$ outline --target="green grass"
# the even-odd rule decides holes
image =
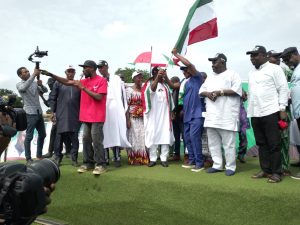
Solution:
[[[66,222],[73,225],[104,225],[129,224],[158,225],[176,224],[211,225],[275,225],[298,224],[300,220],[300,202],[299,198],[300,190],[300,182],[287,177],[279,184],[268,184],[266,179],[254,180],[249,177],[259,170],[257,158],[247,158],[247,164],[238,163],[237,174],[228,178],[224,173],[208,174],[204,171],[198,173],[194,173],[187,169],[181,168],[181,163],[171,163],[167,169],[158,165],[152,168],[144,166],[128,166],[124,159],[121,169],[110,166],[108,172],[98,177],[93,176],[90,171],[84,174],[78,174],[75,168],[70,166],[70,161],[65,158],[61,167],[61,177],[56,186],[56,190],[52,195],[52,203],[49,207],[48,213],[41,217]]]

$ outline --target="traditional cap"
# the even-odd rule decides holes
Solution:
[[[251,51],[246,52],[247,55],[251,54],[264,53],[266,54],[267,52],[266,53],[266,48],[264,46],[256,45],[254,49]]]
[[[104,66],[108,66],[108,63],[104,60],[100,60],[97,66],[100,67]]]
[[[222,53],[217,53],[215,57],[213,58],[208,58],[209,61],[216,61],[217,59],[221,59],[221,61],[226,62],[227,62],[227,57]]]
[[[97,67],[97,65],[94,61],[90,60],[86,60],[84,63],[84,64],[78,66],[83,67],[93,67],[95,70]]]
[[[136,71],[132,73],[132,78],[133,80],[135,76],[142,74],[141,72]]]
[[[292,53],[298,53],[298,51],[296,47],[291,47],[284,49],[285,50],[281,53],[280,57],[282,58],[287,56],[291,54]]]

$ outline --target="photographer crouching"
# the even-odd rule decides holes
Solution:
[[[18,76],[23,80],[16,85],[16,86],[23,100],[24,105],[24,109],[26,113],[27,123],[26,135],[24,143],[26,161],[29,166],[33,161],[31,157],[31,142],[33,138],[34,128],[38,131],[37,147],[37,151],[36,155],[37,159],[42,159],[42,152],[44,141],[46,134],[43,116],[42,115],[42,109],[39,100],[39,95],[45,93],[49,90],[43,85],[41,80],[39,80],[40,71],[36,68],[31,76],[28,69],[24,67],[20,67],[17,71]],[[37,81],[33,80],[37,77]]]

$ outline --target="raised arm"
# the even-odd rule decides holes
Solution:
[[[187,59],[178,53],[176,48],[175,47],[172,51],[172,54],[177,58],[187,67],[188,67],[188,69],[191,75],[193,76],[197,74],[198,72],[193,64]]]
[[[74,80],[69,80],[65,78],[55,75],[45,70],[40,70],[41,72],[41,74],[51,77],[61,83],[65,85],[72,86],[70,85],[74,85]]]

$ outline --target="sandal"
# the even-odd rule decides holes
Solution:
[[[281,181],[281,177],[279,175],[275,174],[274,174],[270,177],[269,178],[267,182],[270,183],[279,183]]]

